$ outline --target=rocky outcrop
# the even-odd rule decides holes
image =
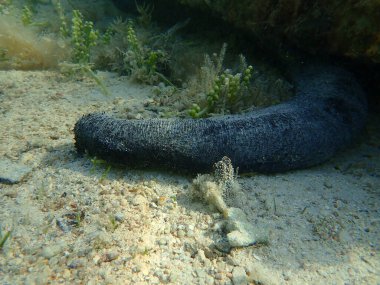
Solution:
[[[182,3],[191,6],[209,10],[236,26],[247,30],[256,36],[257,40],[261,41],[263,45],[269,45],[277,47],[283,43],[291,44],[307,52],[316,53],[331,54],[376,63],[380,63],[380,2],[376,0],[320,0],[316,1],[298,0],[237,0],[233,1],[221,0],[177,0]]]

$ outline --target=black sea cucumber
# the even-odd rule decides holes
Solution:
[[[224,156],[228,156],[235,167],[239,167],[239,172],[279,172],[308,167],[324,162],[340,150],[348,146],[364,127],[367,113],[367,105],[365,95],[351,74],[337,67],[308,65],[300,69],[292,75],[296,90],[295,98],[281,104],[243,114],[200,119],[164,119],[130,120],[120,119],[101,113],[90,114],[82,117],[76,124],[74,130],[77,150],[81,153],[86,152],[111,161],[139,167],[163,167],[194,172],[207,171]]]

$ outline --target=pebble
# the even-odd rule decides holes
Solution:
[[[235,267],[232,272],[232,280],[234,285],[243,285],[248,284],[247,276],[245,271],[243,267]]]
[[[338,209],[339,209],[343,208],[344,204],[343,201],[339,200],[336,200],[334,203],[334,207]]]
[[[326,188],[331,189],[333,187],[331,183],[326,181],[323,183]]]
[[[41,255],[45,258],[49,259],[58,254],[62,252],[63,252],[64,249],[66,245],[64,242],[62,242],[60,243],[55,245],[44,247],[42,250]]]
[[[174,271],[170,273],[169,277],[169,281],[175,284],[178,284],[178,282],[181,276],[180,277],[180,272],[178,272]]]
[[[162,246],[167,244],[168,241],[164,238],[162,238],[157,241],[158,245]]]
[[[352,242],[352,238],[348,231],[344,229],[340,231],[339,230],[338,236],[338,240],[343,243],[347,243],[348,244]]]
[[[147,203],[147,199],[143,196],[142,195],[138,195],[134,197],[131,202],[133,206],[143,205]]]
[[[15,190],[10,190],[6,192],[5,191],[3,195],[10,198],[16,198],[18,194],[19,193]]]
[[[14,184],[19,183],[30,171],[31,173],[32,168],[21,163],[15,162],[3,157],[0,161],[0,183],[10,184]]]
[[[113,261],[114,260],[118,258],[119,257],[119,253],[115,251],[109,251],[111,252],[107,252],[104,257],[104,261],[107,262]]]
[[[201,279],[204,279],[206,276],[206,274],[204,270],[200,268],[196,268],[195,270],[196,276],[197,276]]]
[[[194,237],[194,231],[190,230],[188,230],[186,234],[188,237]]]
[[[186,234],[184,230],[178,230],[177,235],[179,238],[183,238]]]
[[[283,272],[283,277],[285,281],[289,281],[291,277],[291,272],[290,271],[287,271]]]
[[[100,230],[96,230],[88,235],[88,237],[94,247],[105,247],[111,244],[112,242],[112,240],[109,234]]]
[[[72,260],[68,265],[67,264],[68,268],[73,269],[80,268],[78,267],[83,267],[85,264],[85,260],[83,259],[74,259],[76,260]]]
[[[115,220],[119,222],[123,222],[125,218],[124,214],[120,212],[119,212],[115,214]]]
[[[125,199],[121,199],[120,202],[120,206],[125,207],[128,205],[128,201]]]
[[[227,235],[227,239],[231,247],[241,247],[248,246],[252,244],[257,240],[261,238],[265,238],[265,235],[262,229],[255,227],[251,224],[242,210],[238,208],[229,208],[228,210],[227,225],[227,229],[229,233]]]
[[[71,271],[67,269],[65,269],[62,275],[63,278],[67,279],[71,277]]]
[[[100,262],[101,257],[99,255],[95,255],[92,260],[94,264],[98,264],[99,260]]]

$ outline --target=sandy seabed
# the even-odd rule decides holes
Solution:
[[[371,115],[366,133],[356,145],[324,164],[310,169],[272,175],[241,176],[238,180],[246,196],[240,206],[254,224],[267,231],[267,242],[226,252],[220,251],[216,245],[223,236],[219,226],[223,216],[189,194],[193,177],[165,171],[135,170],[114,167],[107,173],[107,165],[92,163],[89,157],[79,157],[74,148],[73,125],[84,114],[96,111],[125,110],[130,118],[145,118],[151,115],[144,107],[153,100],[152,87],[139,86],[111,73],[100,73],[112,96],[104,96],[91,80],[84,78],[80,80],[68,79],[55,72],[0,71],[0,158],[28,166],[30,171],[20,182],[10,185],[0,183],[0,227],[3,236],[9,230],[11,234],[0,253],[0,284],[333,284],[380,284],[380,115]]]

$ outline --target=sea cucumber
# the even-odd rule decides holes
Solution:
[[[74,130],[76,147],[79,153],[87,152],[91,155],[115,162],[136,167],[164,167],[182,171],[194,172],[209,171],[214,163],[226,156],[230,158],[234,166],[239,168],[239,172],[280,172],[314,166],[327,160],[339,151],[349,146],[365,125],[367,113],[366,96],[352,74],[340,68],[329,65],[321,65],[309,64],[291,73],[295,86],[295,97],[287,102],[243,114],[223,116],[201,119],[162,119],[130,120],[117,118],[103,113],[94,113],[83,116],[76,124]]]

